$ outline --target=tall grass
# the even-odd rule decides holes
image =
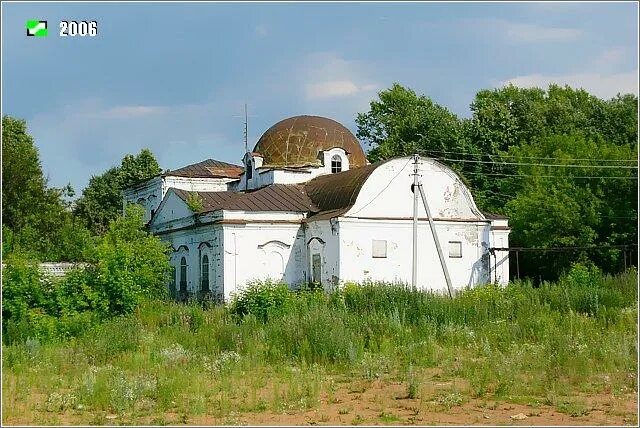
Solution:
[[[166,412],[190,416],[206,413],[226,419],[238,411],[279,411],[314,407],[332,374],[345,374],[366,380],[386,376],[408,382],[408,394],[419,396],[419,371],[437,367],[444,377],[467,379],[471,396],[480,397],[544,400],[576,390],[621,392],[636,390],[637,356],[637,273],[633,270],[615,277],[589,273],[583,275],[576,270],[556,283],[545,283],[536,288],[527,282],[518,282],[502,288],[490,285],[462,292],[452,299],[396,285],[374,284],[350,284],[331,294],[310,290],[291,292],[275,284],[257,285],[228,306],[207,308],[164,301],[147,301],[132,314],[108,320],[85,334],[61,343],[41,343],[34,339],[4,347],[3,406],[5,422],[25,412],[26,402],[36,418],[48,409],[85,415],[85,423],[109,423],[102,417],[110,413],[125,415],[135,422],[154,422],[149,418]]]

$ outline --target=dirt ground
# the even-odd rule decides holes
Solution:
[[[407,385],[400,382],[374,382],[371,388],[361,392],[349,391],[349,388],[339,389],[330,399],[325,394],[318,407],[310,410],[276,413],[267,411],[260,413],[240,414],[221,420],[216,420],[209,417],[195,417],[187,422],[196,425],[226,424],[243,425],[509,425],[520,425],[524,426],[537,425],[555,426],[564,425],[637,425],[638,400],[635,394],[619,397],[604,395],[572,397],[571,401],[581,403],[573,414],[560,412],[554,407],[547,405],[528,405],[500,403],[485,400],[469,399],[459,396],[460,404],[455,399],[447,401],[450,396],[456,397],[455,393],[450,395],[444,394],[438,399],[407,398]]]
[[[316,405],[309,409],[286,409],[280,412],[269,410],[246,413],[234,412],[220,419],[210,415],[183,415],[172,413],[161,415],[132,417],[132,415],[95,414],[74,411],[48,415],[46,425],[102,424],[107,425],[331,425],[494,425],[549,426],[574,425],[590,426],[597,425],[623,425],[638,426],[638,405],[637,394],[617,395],[605,394],[558,397],[555,405],[542,403],[521,404],[472,398],[456,391],[464,390],[463,381],[434,383],[427,389],[420,390],[413,399],[408,397],[408,385],[404,382],[375,380],[367,382],[354,381],[338,384],[331,393],[322,392]],[[26,420],[26,414],[24,418],[18,417],[3,421],[5,425],[33,425],[35,420]],[[262,391],[268,395],[270,391]]]

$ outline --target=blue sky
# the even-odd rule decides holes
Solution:
[[[498,87],[509,81],[522,86],[547,86],[550,81],[584,88],[605,99],[619,92],[637,93],[638,59],[638,6],[634,3],[349,3],[275,3],[271,4],[179,3],[6,3],[2,3],[2,113],[26,119],[52,186],[60,186],[70,182],[78,192],[87,184],[89,178],[116,164],[126,154],[148,147],[155,153],[162,167],[172,169],[210,157],[238,164],[243,154],[243,104],[248,102],[250,115],[249,143],[251,147],[268,127],[283,118],[300,114],[326,115],[339,121],[355,132],[355,114],[365,112],[378,91],[398,82],[428,96],[461,116],[469,116],[469,105],[478,89]],[[60,20],[97,20],[98,37],[58,37]],[[50,33],[46,38],[26,37],[24,25],[27,19],[47,19]]]

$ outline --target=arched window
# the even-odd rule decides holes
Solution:
[[[182,257],[180,263],[180,291],[182,292],[186,292],[187,290],[187,262],[185,257]]]
[[[247,180],[252,179],[252,174],[253,164],[251,160],[250,159],[247,163],[247,167],[246,176]]]
[[[331,160],[331,172],[334,173],[338,173],[342,171],[342,159],[340,155],[334,155]]]
[[[169,289],[171,297],[175,297],[176,289],[176,270],[175,266],[171,266],[170,275]]]
[[[204,291],[209,291],[209,259],[207,255],[203,255],[201,265],[201,290]]]

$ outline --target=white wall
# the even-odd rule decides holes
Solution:
[[[123,208],[128,203],[138,203],[145,208],[144,221],[147,222],[151,219],[151,214],[152,210],[155,212],[160,204],[164,196],[163,183],[163,177],[158,176],[136,186],[123,190]]]
[[[164,179],[163,196],[169,188],[175,188],[190,191],[196,191],[211,192],[224,191],[228,190],[228,183],[229,183],[237,179],[223,178],[192,178],[184,177],[166,176]]]
[[[340,279],[344,281],[359,281],[366,278],[376,281],[394,281],[411,283],[413,195],[411,188],[413,181],[413,162],[411,156],[386,162],[373,171],[361,189],[353,206],[340,220]],[[478,210],[468,189],[451,169],[431,159],[420,159],[418,169],[421,181],[431,213],[435,220],[437,233],[449,271],[453,287],[457,289],[495,280],[494,275],[489,279],[489,259],[487,248],[497,246],[508,246],[507,220],[490,221]],[[446,283],[422,199],[418,198],[419,231],[418,268],[417,282],[420,288],[436,290],[446,290]],[[498,255],[498,283],[508,282],[508,257]],[[373,239],[387,241],[387,258],[372,258]],[[462,258],[449,258],[449,241],[460,242]],[[492,224],[499,222],[500,230],[492,230]]]
[[[128,188],[123,191],[123,209],[125,203],[131,202],[141,204],[145,209],[145,214],[144,219],[146,223],[151,219],[152,211],[155,213],[169,189],[173,188],[191,191],[227,191],[234,179],[224,178],[194,178],[170,176],[158,176],[136,186]]]
[[[184,256],[187,260],[187,288],[190,293],[196,293],[200,290],[201,266],[201,256],[206,253],[209,257],[209,272],[210,290],[214,293],[223,293],[224,268],[222,254],[222,228],[218,225],[205,225],[195,229],[188,229],[159,235],[162,240],[172,245],[174,251],[171,256],[170,262],[176,271],[176,290],[180,289],[180,259]],[[207,242],[211,247],[202,244]]]
[[[383,216],[397,218],[413,218],[413,194],[410,189],[413,182],[413,166],[411,157],[404,157],[391,160],[381,165],[373,171],[361,189],[355,204],[344,216],[351,217],[367,217],[378,218]],[[419,170],[423,186],[433,218],[480,219],[485,219],[475,205],[470,192],[453,171],[446,167],[430,159],[420,159]],[[426,217],[426,212],[420,199],[419,208],[419,217]]]
[[[189,208],[184,200],[183,200],[174,192],[169,192],[163,202],[161,209],[157,212],[152,225],[153,229],[158,231],[158,227],[166,223],[170,223],[175,224],[176,221],[185,218],[192,217],[193,213]]]
[[[306,253],[307,259],[305,264],[306,280],[308,282],[312,281],[313,267],[313,254],[319,254],[321,258],[321,283],[326,290],[330,290],[337,285],[340,279],[340,258],[341,254],[340,249],[337,224],[334,220],[320,220],[307,223],[305,229],[305,235]]]
[[[252,178],[248,181],[244,173],[240,180],[230,187],[234,190],[249,190],[256,189],[273,184],[297,184],[306,182],[318,176],[331,173],[331,158],[335,155],[340,155],[342,159],[342,171],[349,170],[349,161],[343,148],[333,148],[322,152],[321,151],[322,165],[316,166],[311,166],[294,170],[265,168],[261,168],[263,158],[247,154],[244,158],[245,166],[249,157],[252,161],[253,169]]]
[[[505,285],[509,282],[509,251],[495,251],[494,255],[491,259],[491,265],[492,273],[490,281],[500,284]],[[495,229],[492,225],[491,236],[492,247],[501,248],[507,248],[509,245],[508,236],[510,231],[498,226],[500,229]]]
[[[359,282],[363,280],[406,283],[411,284],[412,277],[413,231],[412,220],[385,220],[339,219],[340,247],[340,280]],[[489,226],[486,222],[447,222],[437,221],[436,228],[453,286],[456,290],[486,282],[488,278],[488,258],[483,256],[487,244],[485,240]],[[418,260],[417,283],[418,288],[429,290],[447,291],[446,282],[428,221],[420,221],[418,229]],[[387,258],[374,258],[372,252],[373,240],[386,241]],[[462,258],[449,257],[449,241],[460,242]]]
[[[305,236],[300,224],[276,224],[254,223],[252,224],[223,224],[225,300],[230,300],[234,294],[241,291],[250,281],[269,279],[295,285],[301,283],[304,279],[303,267],[306,259],[305,252]]]

